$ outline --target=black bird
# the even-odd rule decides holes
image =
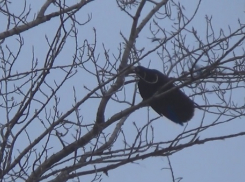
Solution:
[[[156,99],[149,103],[149,104],[158,114],[166,117],[172,121],[181,125],[185,122],[189,121],[193,117],[194,113],[194,102],[179,89],[177,87],[175,90],[169,92],[169,93],[165,94],[161,97]],[[138,83],[138,87],[141,97],[145,100],[151,98],[155,93],[159,91],[158,95],[159,94],[164,92],[175,87],[174,83],[168,83],[172,80],[157,70],[151,69],[146,68],[141,66],[134,67],[134,70],[139,79]],[[166,87],[163,86],[166,85]]]

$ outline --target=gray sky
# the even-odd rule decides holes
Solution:
[[[244,137],[221,141],[213,142],[185,149],[171,156],[170,157],[175,177],[183,177],[182,182],[232,182],[245,182],[245,144]],[[132,21],[121,11],[117,7],[116,2],[109,0],[93,2],[76,15],[81,20],[86,20],[88,14],[92,13],[93,20],[79,30],[79,40],[83,41],[85,38],[93,42],[93,27],[96,27],[98,46],[97,51],[103,53],[102,44],[103,42],[106,48],[110,50],[110,56],[118,53],[119,43],[123,41],[120,35],[120,31],[127,37],[128,37]],[[238,26],[237,19],[239,18],[245,24],[245,1],[241,0],[227,1],[229,0],[220,0],[216,1],[210,0],[206,0],[201,3],[201,7],[191,25],[200,33],[205,31],[205,15],[212,16],[212,21],[214,26],[214,30],[218,33],[220,28],[224,29],[228,32],[228,25],[234,31]],[[169,170],[163,168],[168,167],[168,163],[167,158],[152,158],[133,164],[129,164],[109,172],[109,177],[103,175],[103,181],[110,182],[138,181],[145,182],[152,181],[156,182],[171,181],[171,174]],[[51,38],[56,30],[59,23],[56,19],[35,28],[22,34],[25,39],[25,46],[20,58],[24,60],[32,59],[30,52],[33,45],[35,48],[35,56],[42,62],[46,55],[47,45],[44,35]],[[165,118],[160,118],[152,124],[155,130],[155,140],[166,141],[174,138],[183,131],[183,127],[177,125],[169,121]],[[73,96],[66,93],[72,93],[73,84],[80,93],[80,99],[86,94],[83,84],[92,88],[96,86],[96,82],[86,80],[86,73],[78,73],[82,76],[76,82],[66,84],[66,90],[63,90],[61,103],[64,103],[60,109],[64,111],[70,108],[73,103]],[[240,118],[233,122],[209,130],[200,137],[216,136],[228,133],[233,133],[239,131],[244,131],[245,125],[244,118]],[[132,122],[142,123],[143,126],[147,121],[147,108],[142,108],[131,115],[123,126],[124,132],[131,141],[137,133],[133,127]],[[90,103],[87,103],[80,108],[87,111],[84,114],[84,120],[89,123],[94,121],[95,117],[95,112],[98,106],[99,100],[94,100]],[[158,69],[162,68],[158,57],[154,52],[140,63],[145,66],[152,60],[151,68]],[[72,55],[73,42],[67,42],[65,50],[61,55],[57,64],[65,63]],[[143,47],[152,46],[153,43],[147,38],[148,26],[138,38],[139,42],[137,44]],[[195,116],[190,122],[188,127],[193,128],[198,126],[203,113],[196,108]],[[192,14],[196,4],[188,0],[184,0],[180,2],[185,6],[186,12]],[[114,113],[119,111],[124,108],[114,107],[113,103],[109,103],[106,113],[106,119]],[[244,102],[244,91],[233,98]],[[35,136],[38,132],[39,128],[33,125],[32,135]],[[20,62],[17,69],[27,69],[27,66]],[[149,113],[152,118],[158,116],[151,108]],[[38,10],[38,3],[32,3],[32,8]],[[207,116],[205,121],[207,123],[212,120],[212,116]],[[59,72],[53,77],[59,79]],[[170,25],[166,24],[165,29],[170,28]],[[141,101],[141,97],[137,97],[137,102]],[[122,145],[122,142],[118,142],[114,145]],[[190,40],[189,45],[196,44]],[[103,63],[103,54],[100,59]],[[160,24],[165,24],[164,19]],[[152,9],[151,5],[146,8]],[[15,9],[20,5],[16,4]],[[11,47],[14,49],[14,42]],[[10,45],[13,40],[9,40]],[[130,91],[127,95],[131,95]]]

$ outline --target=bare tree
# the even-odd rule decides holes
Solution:
[[[67,181],[71,179],[79,181],[86,175],[94,176],[91,181],[100,181],[103,175],[114,169],[136,161],[142,160],[152,157],[167,157],[172,176],[172,181],[178,181],[174,176],[169,156],[186,148],[213,141],[245,136],[245,130],[218,136],[216,135],[202,137],[203,133],[211,129],[221,127],[240,118],[244,118],[245,107],[243,102],[236,101],[234,93],[244,90],[245,68],[245,52],[243,47],[245,36],[245,25],[238,20],[238,29],[229,28],[227,32],[222,29],[218,32],[213,29],[211,17],[206,16],[206,34],[201,34],[190,25],[198,12],[201,1],[197,4],[196,9],[191,15],[186,15],[183,5],[173,0],[150,1],[117,0],[117,6],[110,8],[117,8],[125,14],[132,22],[129,35],[119,34],[122,41],[113,46],[118,48],[118,52],[111,53],[109,48],[103,43],[103,49],[99,49],[96,26],[92,31],[94,39],[83,37],[83,30],[93,19],[91,14],[85,19],[78,14],[86,10],[93,11],[99,1],[81,0],[76,2],[59,0],[47,0],[36,12],[27,1],[19,3],[7,0],[1,0],[0,5],[1,18],[5,21],[1,26],[0,41],[1,76],[0,81],[1,128],[0,141],[1,181]],[[140,118],[133,122],[129,116],[140,108],[145,107],[150,101],[157,99],[159,94],[143,102],[136,102],[139,97],[134,74],[130,74],[133,66],[141,64],[143,59],[150,59],[151,54],[158,56],[165,74],[174,77],[175,84],[186,92],[196,103],[196,109],[202,113],[194,123],[198,124],[194,127],[186,125],[181,133],[171,140],[156,140],[153,124],[156,120],[161,118],[148,117],[146,123],[140,122]],[[29,32],[34,33],[36,29],[43,29],[45,25],[56,20],[52,28],[53,35],[45,35],[46,46],[38,48],[39,42],[33,42],[33,48],[27,47],[26,42]],[[148,31],[147,39],[152,42],[150,46],[137,43],[142,39],[141,34],[144,29]],[[135,132],[130,136],[121,128],[126,122],[131,124]],[[170,29],[165,28],[165,22],[172,24]],[[12,7],[21,5],[18,12]],[[38,51],[45,51],[45,55],[39,55]],[[117,108],[111,113],[110,108]],[[196,40],[189,43],[188,39]],[[70,58],[64,60],[64,55]],[[205,121],[208,116],[211,120]]]

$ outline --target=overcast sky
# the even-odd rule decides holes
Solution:
[[[170,156],[175,177],[183,177],[182,182],[245,182],[245,137],[234,138],[223,141],[217,141],[185,149]],[[92,21],[88,24],[79,30],[79,37],[82,42],[84,39],[93,40],[93,27],[97,28],[98,46],[97,52],[103,53],[102,46],[102,42],[110,51],[111,55],[118,53],[119,43],[123,42],[120,31],[128,38],[132,21],[119,9],[114,1],[108,0],[101,1],[97,0],[89,5],[76,15],[80,19],[85,21],[88,14],[92,14]],[[215,31],[218,33],[220,28],[227,30],[229,25],[233,31],[238,27],[238,19],[245,23],[245,0],[205,0],[201,3],[201,7],[191,25],[199,32],[205,32],[205,15],[211,16]],[[133,164],[129,164],[109,172],[109,176],[103,176],[103,181],[110,182],[123,182],[127,181],[131,182],[136,181],[146,182],[150,181],[159,182],[167,182],[171,181],[171,174],[169,170],[163,168],[168,167],[168,163],[167,158],[152,158]],[[23,33],[25,40],[25,47],[21,55],[21,59],[31,59],[30,49],[33,45],[35,48],[35,55],[40,61],[44,59],[47,51],[46,45],[45,34],[49,37],[53,36],[59,22],[54,20]],[[184,128],[169,121],[165,118],[159,118],[153,125],[157,139],[165,141],[174,138],[183,131]],[[245,118],[239,118],[236,122],[227,124],[222,127],[210,130],[200,137],[213,136],[245,130]],[[132,127],[132,122],[147,122],[147,108],[142,108],[134,113],[128,119],[123,128],[125,134],[130,137],[136,135],[136,131]],[[94,113],[98,105],[99,100],[88,104],[84,108],[92,108],[85,113],[84,120],[89,121],[94,121],[95,117]],[[158,56],[153,54],[142,61],[141,64],[147,67],[150,60],[152,61],[151,68],[158,69],[162,67],[157,60]],[[63,97],[64,107],[60,109],[66,111],[73,102],[72,97],[67,96],[67,92],[72,92],[72,87],[68,86],[63,95],[68,97]],[[147,36],[148,27],[142,33],[138,39],[142,47],[152,46],[150,41]],[[185,7],[186,12],[192,14],[196,5],[194,1],[186,0],[181,1]],[[69,44],[60,58],[61,63],[71,58],[72,48]],[[197,126],[200,121],[201,111],[196,110],[195,116],[190,122],[190,128]],[[119,108],[114,108],[112,103],[106,112],[106,118],[121,109]],[[74,85],[78,90],[82,90],[83,85],[86,80],[82,78]],[[34,10],[38,10],[39,6],[43,1],[31,3]],[[237,96],[238,101],[242,95],[241,103],[244,101],[244,91]],[[150,116],[157,117],[156,113],[150,109]],[[18,69],[25,69],[23,63],[19,63]],[[37,132],[37,128],[33,126],[33,135]],[[93,82],[85,84],[94,88]],[[206,122],[208,123],[212,118],[207,117]],[[86,94],[82,91],[80,98]],[[151,5],[145,9],[152,9]],[[139,103],[141,98],[137,97]],[[170,26],[166,24],[166,29]],[[15,9],[20,5],[16,5]],[[83,77],[83,73],[79,73]],[[133,93],[126,93],[129,95]],[[192,44],[190,39],[190,45]]]

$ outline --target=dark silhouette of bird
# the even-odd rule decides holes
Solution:
[[[160,115],[162,115],[174,122],[182,125],[193,117],[194,113],[194,102],[187,96],[178,88],[175,89],[152,101],[148,104]],[[141,66],[138,66],[133,69],[139,78],[138,85],[139,92],[143,100],[147,100],[157,93],[157,95],[167,91],[175,87],[174,83],[170,83],[171,79],[162,73],[157,70],[151,69],[146,68]]]

